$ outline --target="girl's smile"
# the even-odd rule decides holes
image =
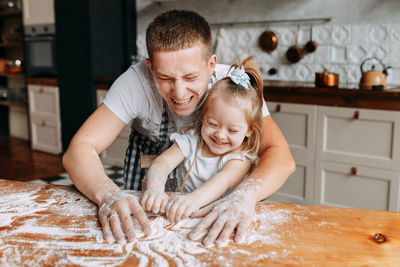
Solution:
[[[203,149],[205,156],[209,156],[211,157],[224,154],[232,151],[240,147],[245,137],[250,136],[251,132],[249,129],[246,118],[243,106],[249,105],[248,101],[241,99],[237,99],[237,101],[232,101],[229,96],[224,96],[222,93],[215,98],[212,105],[210,105],[202,121],[201,135],[205,145]]]

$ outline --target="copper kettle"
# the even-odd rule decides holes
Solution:
[[[388,74],[387,70],[392,67],[388,66],[385,66],[380,59],[379,59],[375,57],[365,59],[361,64],[360,67],[362,75],[361,79],[360,80],[360,89],[375,90],[384,90],[386,87],[386,77]],[[364,69],[364,65],[367,63],[371,64],[371,61],[372,65],[370,70],[366,71]],[[381,68],[381,71],[375,69],[376,64],[373,64],[373,62],[378,62]]]

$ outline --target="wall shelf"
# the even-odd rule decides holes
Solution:
[[[9,47],[11,48],[14,47],[18,47],[18,48],[23,46],[23,43],[21,42],[10,42],[8,43],[0,43],[0,47],[7,47],[5,48]]]
[[[0,17],[13,16],[18,16],[22,15],[22,11],[20,10],[15,10],[12,9],[8,10],[0,11]]]

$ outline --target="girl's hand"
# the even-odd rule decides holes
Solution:
[[[178,222],[182,219],[186,219],[187,218],[194,212],[199,210],[199,201],[195,201],[197,200],[191,195],[193,194],[178,194],[180,193],[173,195],[168,202],[166,207],[165,209],[168,220],[172,222]]]
[[[165,213],[165,208],[168,202],[169,196],[164,192],[163,188],[149,188],[144,192],[141,200],[140,201],[141,206],[143,207],[145,211],[151,212],[155,214],[161,213]]]

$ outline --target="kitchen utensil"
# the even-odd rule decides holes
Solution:
[[[300,30],[300,28],[299,26],[296,35],[296,44],[288,49],[286,53],[286,56],[289,62],[294,63],[296,63],[300,61],[303,57],[303,53],[301,48],[297,46],[298,42],[298,38]]]
[[[316,51],[317,47],[318,46],[316,42],[312,40],[313,30],[311,26],[310,35],[310,39],[305,45],[304,50],[308,53],[312,53]]]
[[[360,89],[373,90],[384,90],[386,87],[386,77],[388,74],[387,70],[392,67],[388,66],[385,66],[381,60],[376,57],[372,57],[366,59],[361,63],[360,68],[362,76],[360,80]],[[366,71],[364,70],[365,64],[372,64],[370,70]],[[381,71],[377,70],[375,70],[376,64],[373,63],[376,62],[381,66]]]
[[[339,81],[339,74],[329,72],[329,71],[325,69],[323,72],[319,73],[315,73],[315,86],[318,87],[338,87]]]
[[[259,45],[262,50],[268,53],[269,53],[275,50],[278,44],[278,38],[276,34],[274,32],[270,31],[265,31],[260,35],[259,40]]]

